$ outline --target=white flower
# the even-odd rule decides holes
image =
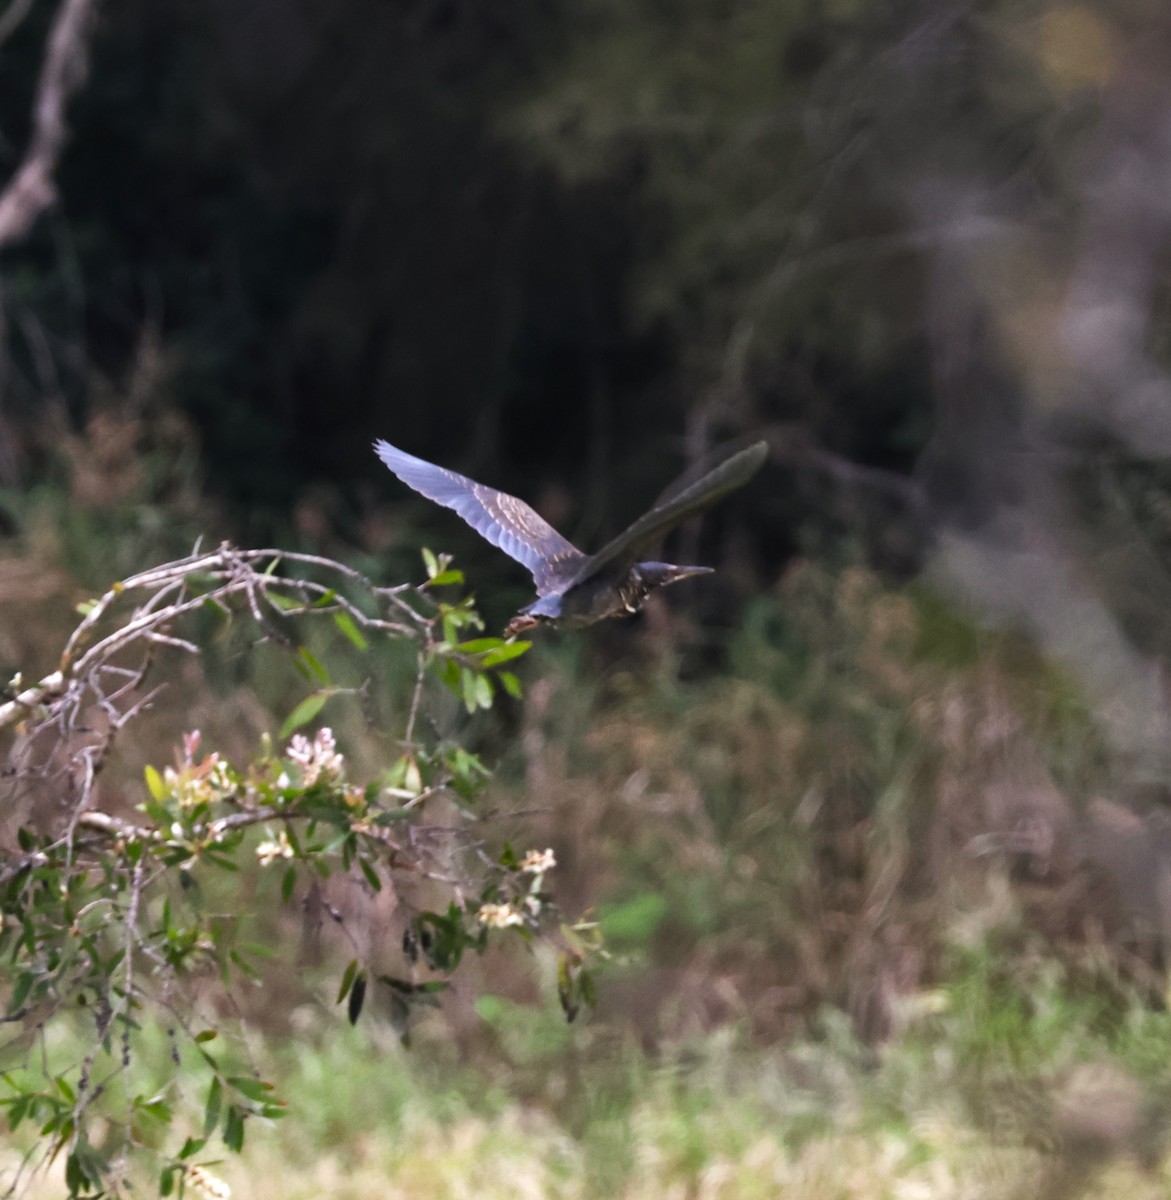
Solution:
[[[511,905],[503,904],[485,903],[480,908],[477,915],[478,920],[483,924],[492,928],[502,928],[523,925],[525,920]]]
[[[519,864],[518,871],[536,874],[542,874],[553,869],[556,865],[555,855],[551,847],[543,851],[530,850]]]
[[[293,848],[288,839],[286,832],[282,830],[274,840],[268,840],[259,844],[256,848],[256,856],[260,865],[266,866],[278,859],[290,859],[294,857]]]

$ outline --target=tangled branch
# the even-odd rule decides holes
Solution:
[[[202,1169],[194,1159],[217,1127],[227,1148],[240,1150],[248,1116],[281,1116],[282,1105],[257,1078],[241,1074],[202,1046],[208,1035],[194,1018],[205,979],[251,973],[243,933],[254,914],[214,910],[198,901],[197,876],[243,867],[276,870],[284,903],[301,890],[303,911],[330,914],[354,951],[339,994],[357,1021],[368,985],[385,984],[405,1022],[413,1005],[429,1004],[466,951],[482,952],[493,929],[540,936],[550,906],[541,881],[554,864],[551,852],[490,855],[466,821],[422,823],[423,810],[444,793],[464,811],[489,774],[475,756],[425,721],[424,680],[435,677],[473,710],[491,705],[498,686],[517,694],[520,684],[506,668],[528,644],[473,635],[483,627],[469,600],[437,592],[463,580],[444,560],[426,554],[428,582],[383,588],[346,565],[314,555],[224,545],[127,577],[86,606],[53,671],[30,686],[16,679],[0,709],[0,734],[8,734],[8,764],[0,775],[0,1023],[18,1031],[0,1051],[42,1042],[49,1025],[81,1010],[94,1022],[83,1052],[65,1073],[46,1073],[42,1088],[0,1074],[0,1100],[13,1130],[30,1117],[41,1131],[48,1160],[63,1152],[71,1197],[107,1188],[111,1162],[87,1140],[93,1106],[132,1143],[141,1095],[121,1115],[104,1108],[105,1081],[130,1070],[143,1015],[152,1009],[183,1030],[210,1071],[204,1135],[162,1159],[162,1194]],[[376,639],[403,640],[415,650],[417,671],[401,709],[406,727],[399,754],[372,779],[356,782],[328,727],[295,736],[278,752],[267,737],[251,761],[241,764],[203,748],[199,732],[185,733],[174,767],[146,767],[142,802],[127,816],[97,806],[95,783],[125,726],[150,707],[161,688],[150,677],[160,655],[200,655],[208,611],[226,620],[243,619],[264,640],[287,649],[320,685],[289,714],[280,738],[314,721],[330,696],[359,689],[337,687],[297,635],[306,618],[331,620],[351,652],[365,653]],[[322,887],[323,879],[350,872],[369,896],[389,887],[399,916],[405,977],[378,975]],[[566,1012],[587,998],[588,974],[562,929]],[[36,821],[21,824],[21,794],[35,799]],[[402,891],[406,879],[425,880],[429,897]],[[416,980],[416,969],[437,973],[441,978]]]

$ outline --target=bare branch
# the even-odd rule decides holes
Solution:
[[[229,610],[233,601],[242,602],[268,637],[284,641],[278,622],[310,612],[345,613],[358,627],[393,635],[429,638],[430,620],[402,599],[409,587],[379,588],[361,573],[335,561],[313,555],[289,554],[269,549],[241,551],[225,544],[214,552],[194,555],[147,570],[117,583],[93,603],[68,640],[61,657],[60,668],[0,705],[0,729],[35,717],[41,723],[64,705],[73,710],[80,702],[79,687],[92,692],[101,673],[113,670],[137,684],[146,664],[132,670],[112,660],[133,646],[168,646],[194,653],[196,645],[172,631],[176,622],[212,603]],[[281,560],[295,566],[316,568],[357,586],[383,611],[374,616],[333,588],[312,580],[276,575],[271,568]],[[116,605],[138,592],[147,592],[129,618],[115,623],[109,632],[102,635],[103,624]],[[279,605],[271,599],[277,593],[283,598]],[[390,619],[392,612],[406,620]],[[123,688],[113,698],[131,689]]]
[[[67,136],[65,117],[68,101],[84,80],[87,68],[88,39],[96,0],[63,0],[49,36],[46,55],[37,87],[30,141],[24,160],[0,196],[0,249],[24,236],[42,212],[52,205],[56,197],[53,179]],[[12,11],[5,14],[6,23]]]

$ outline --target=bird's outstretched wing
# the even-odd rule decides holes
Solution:
[[[407,454],[382,440],[374,442],[374,450],[386,466],[403,482],[428,499],[455,512],[488,541],[528,569],[533,576],[538,596],[561,592],[588,559],[538,515],[530,506],[517,498],[478,483],[457,473]]]
[[[610,565],[636,561],[644,549],[681,522],[705,509],[726,495],[744,485],[762,466],[767,456],[767,443],[760,441],[731,456],[696,481],[680,489],[673,486],[666,494],[667,498],[638,519],[624,532],[582,563],[569,581],[570,586],[577,585]]]

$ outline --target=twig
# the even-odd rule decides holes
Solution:
[[[408,719],[404,736],[404,743],[409,746],[413,743],[414,730],[425,678],[425,656],[421,651],[417,658],[417,672]]]

